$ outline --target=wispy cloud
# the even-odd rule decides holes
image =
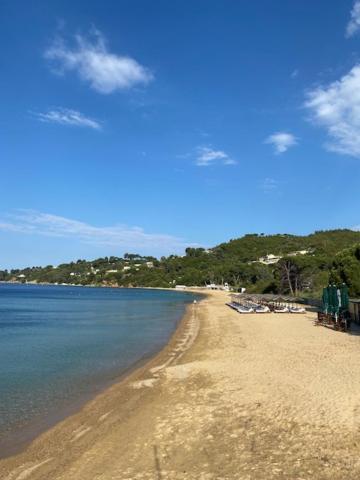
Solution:
[[[298,77],[299,73],[299,71],[300,70],[296,69],[292,71],[291,75],[290,75],[292,79],[296,79],[294,78]]]
[[[75,71],[81,79],[90,84],[91,88],[103,94],[109,94],[117,90],[127,89],[135,86],[148,84],[153,79],[153,75],[150,70],[143,66],[134,59],[128,56],[124,56],[109,52],[104,35],[94,28],[89,37],[86,37],[79,34],[75,36],[75,43],[70,47],[63,38],[57,38],[53,43],[45,52],[45,58],[53,62],[57,72],[62,74],[67,71]]]
[[[198,166],[210,166],[216,164],[229,165],[233,165],[238,163],[233,159],[225,152],[221,150],[216,150],[211,147],[197,147],[197,154],[195,164]]]
[[[321,86],[309,91],[306,98],[305,107],[310,111],[312,121],[317,124],[326,128],[331,141],[325,146],[329,150],[344,154],[360,157],[360,65],[355,65],[350,72],[343,76],[340,80],[333,82],[326,86]]]
[[[355,35],[360,29],[360,0],[356,0],[351,11],[351,18],[347,26],[345,35],[348,39],[349,38]]]
[[[289,148],[298,144],[297,138],[293,134],[285,132],[276,132],[265,139],[265,143],[273,145],[276,154],[281,154],[287,151]]]
[[[91,128],[97,130],[101,130],[102,126],[99,122],[91,118],[87,117],[80,112],[75,110],[61,108],[57,108],[48,111],[44,113],[33,113],[40,121],[50,123],[55,123],[57,124]]]
[[[83,222],[51,214],[30,210],[19,210],[14,213],[6,215],[4,220],[0,218],[0,231],[14,232],[19,234],[36,235],[51,237],[59,237],[66,238],[97,246],[114,246],[128,250],[143,249],[153,251],[160,251],[164,253],[172,253],[182,251],[191,244],[187,243],[182,239],[171,235],[146,233],[142,228],[123,225],[119,225],[100,227]]]
[[[275,191],[278,190],[279,184],[277,180],[267,177],[269,178],[265,178],[260,184],[260,187],[263,191],[265,193],[270,193]]]

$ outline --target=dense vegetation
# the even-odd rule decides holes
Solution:
[[[360,232],[345,230],[319,231],[307,236],[250,234],[206,250],[202,248],[188,248],[184,256],[173,255],[159,259],[133,254],[126,254],[122,257],[107,257],[89,261],[81,260],[57,266],[33,267],[20,270],[0,271],[0,281],[15,281],[45,283],[95,285],[172,287],[178,284],[203,286],[210,283],[222,284],[228,282],[235,290],[245,286],[248,291],[299,294],[319,294],[322,287],[330,281],[339,282],[345,281],[349,285],[351,295],[360,295]],[[269,265],[259,262],[260,258],[270,254],[281,257],[277,262]]]

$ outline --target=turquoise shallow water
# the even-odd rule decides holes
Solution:
[[[185,311],[186,305],[194,300],[195,296],[187,293],[152,290],[117,289],[56,286],[16,285],[0,284],[0,441],[10,434],[71,405],[115,379],[140,360],[158,351],[165,345]]]

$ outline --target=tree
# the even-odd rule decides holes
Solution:
[[[330,277],[330,282],[342,282],[346,283],[350,291],[350,295],[356,296],[360,296],[360,243],[351,248],[339,252],[335,257]]]
[[[8,279],[9,275],[8,271],[6,270],[0,270],[0,281],[6,281]]]
[[[302,286],[302,269],[297,261],[297,257],[285,257],[280,260],[278,264],[278,268],[280,275],[280,287],[282,292],[289,292],[293,296],[297,296],[299,291]]]
[[[203,248],[193,248],[189,247],[185,249],[186,256],[191,257],[199,257],[205,254],[205,249]]]
[[[124,254],[124,259],[131,260],[129,261],[139,259],[143,258],[140,256],[142,255],[137,254],[127,253]]]

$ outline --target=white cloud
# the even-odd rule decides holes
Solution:
[[[18,210],[16,213],[7,215],[5,220],[0,219],[0,231],[14,232],[20,234],[37,235],[49,237],[58,237],[67,238],[96,246],[105,246],[121,248],[132,251],[138,249],[145,249],[149,251],[160,251],[163,253],[172,253],[182,251],[191,244],[185,243],[183,239],[169,235],[163,234],[153,234],[144,232],[144,230],[138,227],[131,227],[124,225],[119,225],[100,227],[95,226],[79,221],[55,215],[31,210]]]
[[[273,192],[278,189],[279,185],[278,181],[272,178],[265,178],[261,183],[261,185],[260,186],[264,193],[269,193]]]
[[[68,125],[82,127],[86,127],[98,130],[102,128],[100,123],[95,120],[85,116],[79,111],[69,109],[57,108],[49,111],[45,113],[35,113],[36,116],[40,121],[50,123],[55,123],[63,125]]]
[[[298,77],[299,73],[299,71],[300,70],[296,69],[290,74],[292,75],[290,75],[292,79],[296,79],[294,78]]]
[[[351,19],[347,25],[346,32],[346,37],[349,38],[356,34],[359,31],[360,27],[360,0],[356,0],[351,11]]]
[[[210,147],[198,147],[196,161],[196,165],[201,166],[209,166],[214,164],[233,165],[237,163],[236,161],[231,158],[228,154],[221,150],[215,150]]]
[[[54,62],[58,73],[63,73],[67,71],[73,71],[77,73],[82,80],[88,82],[93,89],[103,94],[109,94],[117,90],[127,89],[139,85],[143,85],[149,83],[153,78],[153,74],[145,67],[140,64],[133,58],[112,53],[108,51],[107,45],[103,35],[97,30],[93,30],[91,37],[87,38],[81,35],[75,35],[75,43],[73,47],[68,46],[62,38],[58,38],[45,52],[45,58]]]
[[[268,137],[265,141],[265,143],[273,145],[275,150],[275,154],[280,154],[285,152],[291,147],[297,145],[297,138],[292,134],[285,132],[276,132]]]
[[[329,150],[344,154],[360,157],[360,65],[356,65],[349,73],[343,76],[340,80],[333,82],[327,86],[319,87],[307,93],[307,98],[305,105],[311,113],[313,121],[319,125],[325,127],[331,140],[326,146]]]

